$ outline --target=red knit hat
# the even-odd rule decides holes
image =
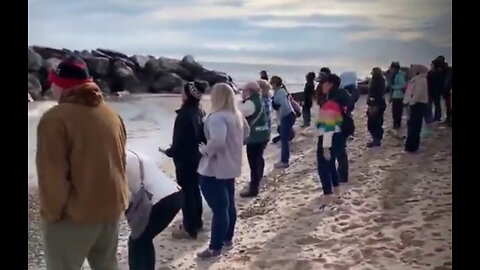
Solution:
[[[52,70],[49,75],[48,80],[52,83],[58,86],[63,89],[68,89],[72,87],[93,81],[89,74],[87,66],[85,62],[80,58],[76,56],[69,56],[61,62],[58,66],[56,70]]]

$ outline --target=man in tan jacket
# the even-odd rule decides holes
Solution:
[[[37,136],[37,154],[36,159],[40,197],[40,208],[44,232],[47,270],[80,270],[86,257],[93,270],[118,270],[116,255],[118,235],[118,221],[127,204],[126,183],[126,158],[125,154],[126,132],[123,122],[119,115],[106,104],[100,90],[90,77],[85,63],[82,59],[72,56],[61,62],[56,70],[51,72],[49,78],[52,83],[52,92],[60,103],[44,114],[39,122]]]

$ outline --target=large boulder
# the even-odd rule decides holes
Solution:
[[[206,70],[205,71],[200,74],[199,74],[197,78],[201,80],[206,81],[212,86],[217,83],[228,83],[230,84],[232,82],[231,77],[226,74],[226,73],[218,71],[214,71]]]
[[[181,61],[174,59],[166,58],[162,57],[157,60],[159,61],[161,66],[167,71],[179,75],[182,79],[187,80],[193,80],[192,73],[184,67],[181,65]]]
[[[104,57],[97,57],[91,56],[93,57],[88,57],[84,58],[90,73],[93,77],[107,77],[110,71],[110,61],[108,58]]]
[[[137,67],[143,70],[145,67],[148,61],[152,59],[148,56],[138,55],[133,55],[133,56],[129,58]]]
[[[150,88],[151,92],[155,93],[170,92],[175,93],[179,93],[181,90],[185,82],[184,82],[182,78],[175,74],[171,73],[171,74],[164,75],[157,79],[152,83]]]
[[[42,90],[42,86],[38,78],[33,75],[29,73],[28,74],[28,92],[32,97],[35,100],[37,100],[41,98]]]
[[[205,70],[202,65],[195,61],[194,57],[190,55],[186,55],[181,61],[181,65],[192,73],[192,74],[195,78],[198,74],[200,74]]]
[[[145,74],[154,79],[168,74],[169,73],[163,66],[160,60],[154,59],[150,59],[145,65],[145,69],[144,67]]]
[[[112,67],[112,72],[115,77],[125,78],[126,77],[131,77],[131,76],[135,77],[135,75],[132,69],[124,62],[120,60],[117,60],[113,62]]]
[[[36,52],[30,47],[28,47],[28,71],[40,71],[44,64],[44,60],[41,55]]]
[[[106,49],[98,48],[96,51],[100,52],[113,58],[122,58],[127,59],[128,57],[128,56],[120,52],[114,50],[108,49]]]
[[[52,48],[46,47],[36,46],[32,46],[32,49],[37,53],[41,55],[43,59],[48,59],[52,58],[63,59],[66,57],[67,53],[66,51]]]

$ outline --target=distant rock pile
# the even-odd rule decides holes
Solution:
[[[55,69],[63,58],[71,54],[79,56],[87,63],[90,74],[105,94],[126,91],[133,93],[180,93],[181,89],[186,81],[195,80],[207,81],[211,86],[222,81],[234,85],[232,78],[224,72],[209,70],[205,68],[190,55],[185,56],[182,60],[178,60],[164,57],[156,58],[152,56],[136,55],[128,56],[120,52],[106,49],[98,49],[90,51],[71,51],[67,49],[58,49],[36,46],[28,47],[28,85],[29,101],[43,99],[51,85],[47,79],[50,70]]]

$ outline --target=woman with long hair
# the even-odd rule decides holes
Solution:
[[[218,83],[213,86],[211,96],[211,111],[206,118],[204,124],[204,128],[207,144],[200,144],[199,149],[202,156],[198,169],[200,176],[200,184],[202,192],[207,203],[213,212],[210,242],[209,247],[196,255],[200,258],[207,258],[220,256],[222,247],[232,247],[232,242],[236,220],[235,195],[235,186],[234,179],[241,175],[242,159],[242,148],[249,133],[249,128],[248,124],[237,107],[235,100],[235,95],[233,90],[228,84],[222,83]]]
[[[369,86],[367,102],[368,107],[367,114],[367,127],[370,134],[372,138],[372,141],[367,143],[367,147],[374,147],[381,146],[381,141],[383,137],[384,130],[383,129],[384,114],[386,107],[386,102],[384,96],[386,89],[386,81],[380,68],[376,67],[372,69],[372,77]]]
[[[182,209],[183,223],[178,229],[173,231],[172,236],[175,238],[183,238],[196,239],[199,231],[203,229],[202,212],[202,200],[199,185],[199,177],[197,171],[201,155],[197,146],[205,140],[202,125],[202,120],[206,113],[201,109],[200,101],[207,87],[207,84],[197,81],[193,81],[185,84],[182,93],[182,106],[177,112],[177,116],[175,120],[172,143],[171,147],[166,150],[159,149],[174,160],[175,165],[177,182],[182,188],[184,195],[184,203]]]

